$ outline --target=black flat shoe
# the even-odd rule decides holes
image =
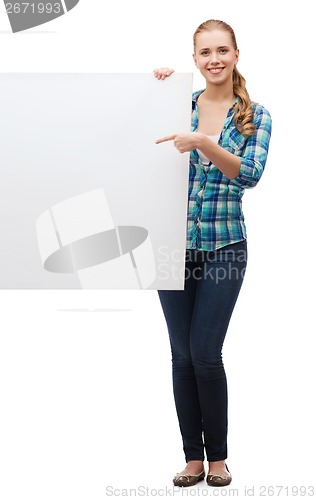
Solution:
[[[226,469],[228,474],[226,475],[212,474],[208,474],[206,480],[206,481],[209,486],[225,486],[230,484],[232,480],[232,477],[226,464],[225,463],[225,467]]]
[[[173,484],[176,486],[180,486],[184,487],[196,485],[199,481],[203,480],[205,476],[205,471],[203,470],[200,474],[197,475],[187,474],[178,473],[174,476],[173,480]]]

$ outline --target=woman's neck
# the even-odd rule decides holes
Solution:
[[[233,90],[233,85],[226,86],[210,84],[206,81],[206,88],[203,94],[203,101],[222,103],[227,102],[232,102],[236,99]]]

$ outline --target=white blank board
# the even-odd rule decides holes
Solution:
[[[1,238],[0,253],[0,288],[73,289],[79,288],[156,289],[183,289],[184,279],[189,153],[179,154],[172,141],[156,145],[155,139],[181,131],[190,131],[191,117],[192,73],[175,74],[164,81],[159,81],[151,74],[65,74],[13,73],[0,75],[0,105],[2,120],[0,143],[1,166],[0,193],[1,206],[0,217]]]

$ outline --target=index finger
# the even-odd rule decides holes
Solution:
[[[154,142],[157,144],[168,141],[173,140],[175,139],[176,135],[175,133],[175,135],[167,136],[157,140]]]

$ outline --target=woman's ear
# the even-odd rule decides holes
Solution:
[[[239,49],[237,49],[236,52],[236,57],[235,64],[237,64],[239,59]]]
[[[196,57],[195,58],[195,53],[192,54],[195,66],[197,66]]]

